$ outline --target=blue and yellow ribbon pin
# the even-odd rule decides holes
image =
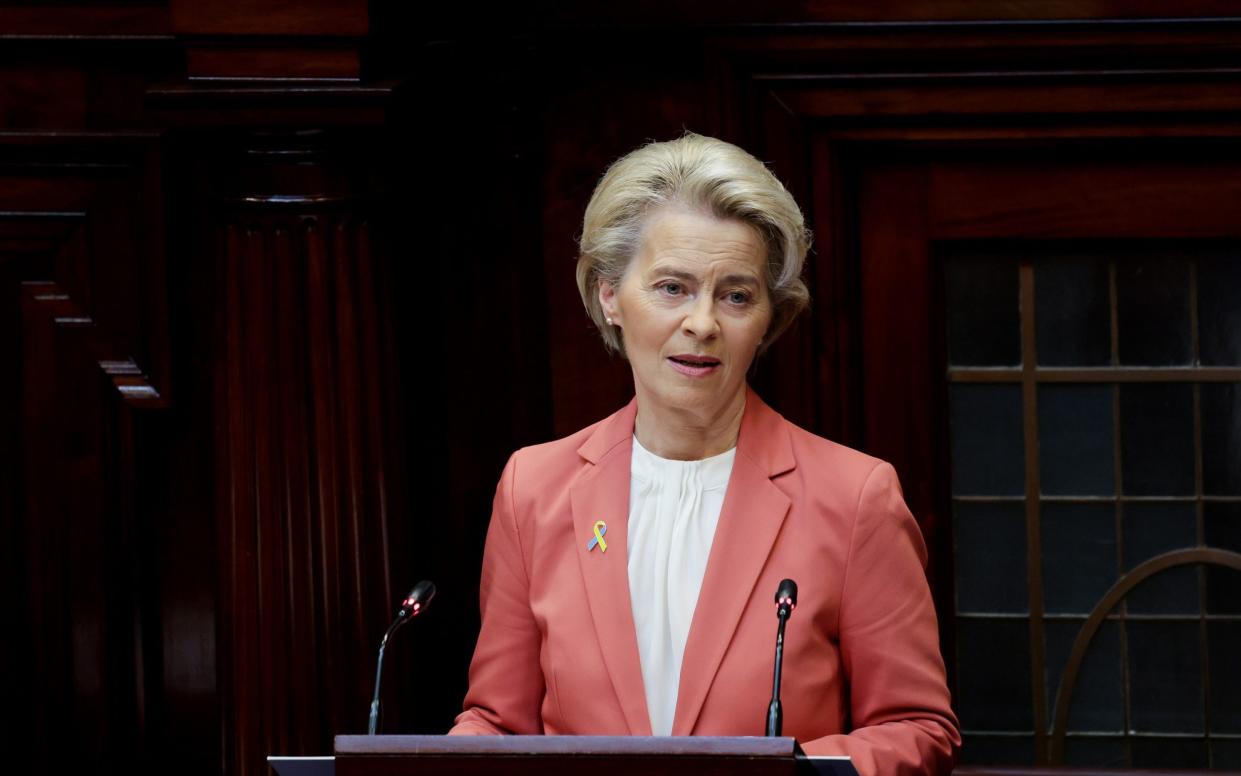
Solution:
[[[592,550],[597,544],[602,552],[606,552],[607,544],[603,537],[606,533],[607,529],[606,523],[601,520],[594,523],[593,529],[594,535],[588,542],[586,546],[588,552]]]

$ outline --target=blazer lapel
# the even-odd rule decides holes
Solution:
[[[784,419],[767,405],[747,385],[747,397],[733,467],[683,657],[677,703],[672,731],[673,735],[690,735],[727,649],[791,505],[790,499],[771,482],[771,477],[794,468],[795,460]]]
[[[594,465],[571,487],[570,495],[577,554],[592,619],[606,667],[631,735],[650,735],[651,731],[632,610],[627,570],[627,525],[629,505],[632,438],[636,408],[636,398],[624,408],[605,420],[577,451]],[[600,520],[606,523],[606,552],[599,547],[587,551],[587,543],[594,534],[595,523]]]

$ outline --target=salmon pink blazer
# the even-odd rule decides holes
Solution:
[[[808,754],[848,754],[861,774],[949,773],[960,748],[959,724],[951,708],[932,601],[925,575],[926,550],[920,530],[905,504],[894,469],[886,463],[807,432],[784,419],[748,388],[731,475],[684,653],[673,726],[673,735],[763,735],[771,687],[776,624],[774,594],[782,578],[799,583],[799,602],[786,627],[782,684],[784,734],[795,737]],[[470,669],[468,693],[451,734],[506,734],[651,735],[627,577],[627,522],[636,399],[614,414],[564,439],[520,449],[510,457],[498,484],[486,541],[481,582],[481,631]],[[605,520],[607,552],[586,549],[598,520]]]

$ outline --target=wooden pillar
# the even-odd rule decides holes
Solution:
[[[374,247],[365,162],[349,140],[325,132],[242,135],[213,161],[211,175],[217,342],[214,362],[219,651],[226,746],[225,770],[237,774],[265,773],[268,753],[329,753],[333,733],[364,730],[376,645],[398,596],[388,564],[396,548],[388,529],[400,499],[395,489],[393,448],[395,421],[385,286]]]

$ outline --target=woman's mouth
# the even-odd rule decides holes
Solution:
[[[718,359],[688,355],[681,355],[668,358],[673,368],[680,373],[695,377],[705,376],[714,373],[720,366]]]

